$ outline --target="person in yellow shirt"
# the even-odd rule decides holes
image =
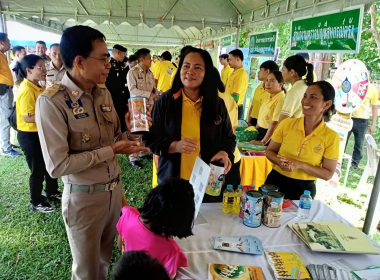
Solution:
[[[266,96],[260,108],[258,120],[256,127],[259,133],[257,140],[250,141],[252,144],[261,145],[265,145],[269,142],[276,127],[280,116],[286,91],[284,87],[284,81],[282,75],[280,71],[272,71],[267,77],[265,83],[265,89],[270,94]]]
[[[167,51],[165,51],[161,56],[161,60],[160,64],[157,65],[155,69],[154,75],[156,82],[157,89],[161,91],[161,92],[165,92],[169,90],[171,86],[171,76],[175,67],[171,61],[172,57],[171,53]]]
[[[24,78],[20,86],[16,103],[17,121],[17,126],[18,132],[17,137],[25,156],[31,173],[29,182],[31,201],[30,210],[45,213],[49,213],[54,211],[54,207],[47,202],[45,197],[41,195],[43,188],[43,182],[45,179],[46,185],[45,193],[47,198],[52,199],[61,199],[61,192],[58,191],[58,186],[57,179],[53,179],[47,172],[41,148],[37,126],[35,120],[35,111],[37,98],[45,89],[39,85],[39,81],[45,81],[47,72],[44,60],[39,56],[32,54],[24,57],[21,61],[16,64],[15,68],[18,78]]]
[[[301,101],[307,88],[307,86],[313,84],[313,65],[306,62],[304,58],[298,55],[294,55],[287,58],[283,64],[282,70],[282,74],[285,82],[291,83],[292,87],[288,90],[284,100],[284,102],[280,117],[278,123],[287,118],[298,118],[303,115]],[[306,75],[306,79],[301,78]]]
[[[260,69],[258,73],[258,80],[263,82],[256,88],[256,89],[253,97],[251,107],[249,111],[248,118],[248,124],[251,126],[256,126],[260,108],[262,104],[262,103],[269,94],[265,89],[264,86],[266,79],[270,72],[279,70],[279,67],[276,62],[272,61],[273,60],[269,60],[264,62],[260,65]]]
[[[302,100],[303,117],[283,120],[278,126],[275,131],[266,153],[267,158],[274,164],[274,168],[268,176],[265,183],[275,185],[279,187],[279,191],[283,193],[287,199],[298,200],[305,190],[310,191],[313,198],[316,194],[316,189],[315,180],[318,178],[325,180],[331,179],[336,169],[336,166],[339,155],[339,148],[340,142],[339,135],[325,124],[324,117],[329,117],[334,108],[335,89],[328,82],[324,81],[319,81],[309,86],[306,91]]]
[[[219,56],[219,58],[220,64],[224,66],[224,67],[221,71],[221,79],[225,87],[227,83],[227,81],[229,77],[232,73],[235,70],[231,68],[229,64],[229,55],[227,54],[223,54]]]
[[[244,102],[245,96],[248,86],[248,76],[245,69],[243,65],[244,56],[241,50],[235,49],[229,53],[229,63],[230,67],[234,69],[233,73],[229,77],[227,81],[226,88],[226,93],[231,95],[238,104],[238,120],[242,119],[244,112]]]
[[[160,62],[157,57],[157,55],[153,55],[153,58],[151,64],[151,71],[154,73],[156,67]]]

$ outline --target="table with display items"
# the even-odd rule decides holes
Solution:
[[[235,236],[252,235],[260,239],[265,251],[282,252],[290,252],[297,253],[305,265],[312,264],[323,264],[327,262],[340,259],[344,259],[355,269],[364,269],[371,265],[380,265],[380,255],[360,255],[354,254],[320,253],[312,252],[287,226],[288,223],[292,223],[312,221],[337,221],[348,224],[348,222],[321,201],[317,200],[313,202],[309,219],[302,220],[297,217],[295,212],[282,212],[281,225],[279,228],[269,228],[263,225],[257,228],[249,228],[243,224],[243,219],[239,218],[238,214],[227,214],[222,212],[222,203],[210,203],[202,205],[200,212],[208,223],[195,225],[193,231],[194,235],[185,239],[175,239],[176,241],[187,257],[189,266],[178,270],[177,279],[208,279],[208,264],[213,263],[243,265],[256,266],[261,267],[266,280],[275,280],[274,275],[269,266],[264,254],[261,256],[214,250],[209,240],[212,236]],[[370,241],[377,247],[380,253],[380,246],[372,240]],[[294,202],[298,205],[298,200]]]

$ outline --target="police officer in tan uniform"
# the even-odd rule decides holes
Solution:
[[[44,41],[37,41],[36,44],[35,49],[36,55],[40,56],[44,61],[45,63],[46,68],[52,59],[47,55],[46,54],[47,49],[46,44]]]
[[[125,199],[120,178],[120,170],[116,154],[130,154],[142,151],[148,151],[148,148],[140,147],[140,141],[130,141],[126,139],[138,140],[136,136],[132,136],[126,133],[121,133],[119,120],[114,108],[111,96],[104,84],[110,69],[110,59],[104,35],[98,31],[87,26],[76,26],[66,29],[63,33],[60,46],[61,53],[67,72],[59,84],[55,84],[38,97],[36,107],[36,121],[38,128],[39,136],[47,170],[52,177],[62,177],[64,184],[64,190],[62,198],[62,211],[73,260],[72,271],[72,279],[79,280],[106,280],[116,232],[116,224],[120,215],[122,205],[128,205]],[[125,117],[129,124],[129,113]]]
[[[50,49],[51,60],[47,66],[46,85],[47,88],[52,86],[53,84],[58,83],[62,80],[63,77],[66,72],[66,69],[63,63],[59,48],[59,44],[51,44]]]

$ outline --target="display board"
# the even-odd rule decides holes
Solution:
[[[257,33],[250,35],[249,51],[249,55],[262,56],[274,57],[276,48],[277,38],[277,29],[276,31]]]
[[[231,35],[221,38],[221,45],[222,47],[226,47],[231,46],[232,42],[231,37]]]

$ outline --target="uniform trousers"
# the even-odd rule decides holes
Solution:
[[[120,181],[117,187],[111,191],[93,192],[91,186],[84,186],[90,190],[87,192],[76,192],[72,191],[72,184],[65,184],[62,200],[62,212],[68,238],[73,259],[72,270],[72,280],[106,280],[114,242],[116,233],[116,225],[120,216],[122,205],[122,183]]]
[[[58,189],[58,184],[57,179],[52,178],[47,172],[38,135],[38,132],[29,132],[19,131],[17,135],[18,140],[26,158],[27,163],[31,173],[29,180],[30,193],[31,199],[31,203],[36,206],[46,199],[41,195],[43,188],[43,182],[45,178],[46,186],[45,190],[48,195],[56,194]]]
[[[5,153],[6,152],[12,149],[12,147],[10,141],[10,124],[8,118],[9,117],[11,113],[11,109],[13,105],[13,96],[12,87],[7,85],[5,95],[0,95],[0,154],[2,149]]]

